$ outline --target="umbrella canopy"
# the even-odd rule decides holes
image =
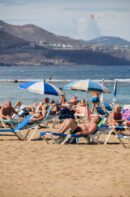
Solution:
[[[63,95],[63,91],[61,89],[50,83],[45,82],[41,81],[36,81],[38,82],[30,81],[32,82],[23,83],[25,84],[20,84],[20,88],[29,90],[30,91],[35,92],[41,94],[45,94],[58,96],[59,95]]]
[[[107,93],[110,93],[110,90],[101,84],[92,80],[88,80],[90,79],[86,80],[81,80],[73,82],[71,82],[63,87],[66,89],[78,90],[85,91],[87,92],[88,91],[95,91]]]

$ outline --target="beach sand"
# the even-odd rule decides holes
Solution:
[[[35,138],[37,139],[30,142],[18,140],[15,136],[0,136],[0,157],[1,155],[0,164],[0,197],[74,197],[130,197],[130,148],[126,149],[119,143],[110,143],[107,145],[92,145],[83,143],[74,145],[61,145],[51,144],[47,145],[43,140],[37,140],[38,134]],[[117,142],[113,136],[110,141]]]

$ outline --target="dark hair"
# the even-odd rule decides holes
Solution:
[[[52,99],[51,104],[55,103],[55,100],[53,100]]]

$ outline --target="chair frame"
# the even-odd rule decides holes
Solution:
[[[27,138],[27,137],[32,129],[36,129],[37,127],[33,125],[33,127],[31,126],[30,128],[30,126],[27,128],[26,127],[29,122],[32,118],[33,116],[32,115],[28,115],[27,117],[14,128],[4,128],[0,129],[0,133],[6,133],[4,132],[9,133],[7,132],[12,133],[15,135],[16,135],[19,140],[26,140]],[[27,131],[26,135],[24,137],[21,133],[21,131],[24,130],[27,129]]]

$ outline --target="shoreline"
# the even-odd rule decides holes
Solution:
[[[5,84],[5,82],[14,83],[24,82],[35,81],[40,81],[43,79],[0,79],[0,83],[4,82]],[[104,82],[107,83],[114,83],[115,81],[116,80],[117,82],[126,83],[130,83],[130,78],[126,79],[104,79],[106,80],[103,79]],[[68,82],[79,80],[80,79],[62,79],[64,80],[60,79],[47,79],[44,81],[49,82],[59,82],[63,83]],[[102,79],[96,79],[92,81],[100,82],[101,83],[102,81]],[[84,80],[86,79],[82,79],[80,80]]]

